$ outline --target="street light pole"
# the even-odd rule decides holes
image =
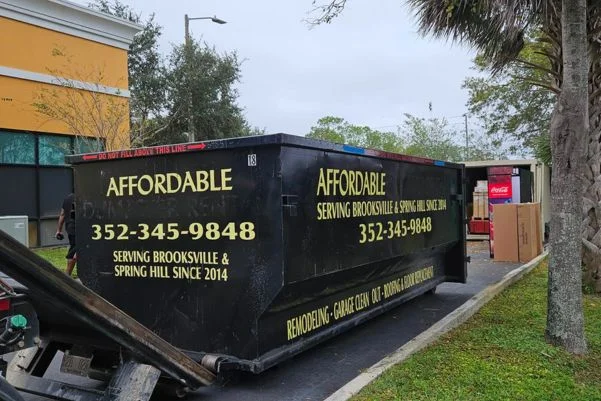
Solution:
[[[468,117],[467,112],[465,115],[464,113],[465,123],[465,160],[468,161],[469,159],[469,140],[468,121]]]
[[[196,17],[190,18],[186,13],[184,17],[185,27],[185,61],[187,70],[188,80],[187,84],[188,88],[188,121],[189,141],[192,142],[196,141],[195,128],[193,118],[193,112],[194,108],[193,103],[193,98],[191,81],[192,71],[192,53],[189,26],[189,21],[194,20],[210,20],[215,23],[220,24],[226,24],[227,22],[216,17]]]
[[[195,142],[195,132],[193,118],[193,97],[191,85],[190,86],[192,68],[191,63],[190,35],[189,32],[189,18],[187,14],[185,14],[185,60],[187,72],[188,82],[186,82],[188,89],[188,100],[187,104],[188,118],[188,142]]]

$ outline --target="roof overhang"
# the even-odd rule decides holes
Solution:
[[[521,159],[516,160],[497,160],[475,161],[468,161],[460,162],[467,167],[483,167],[506,166],[529,166],[533,165],[542,164],[542,162],[536,160],[530,159]]]
[[[142,26],[65,0],[0,0],[0,17],[4,17],[74,36],[105,44],[122,49],[128,50],[135,34],[142,30]]]

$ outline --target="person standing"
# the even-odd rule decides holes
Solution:
[[[62,233],[63,225],[68,236],[69,244],[69,248],[66,256],[67,264],[66,274],[70,276],[77,262],[76,242],[75,231],[75,216],[74,193],[70,193],[64,200],[63,203],[58,221],[57,231],[55,237],[59,240],[65,239]]]

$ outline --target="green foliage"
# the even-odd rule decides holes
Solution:
[[[188,139],[182,134],[188,131],[188,97],[191,90],[193,101],[192,116],[197,140],[217,139],[241,136],[248,132],[242,110],[236,103],[238,94],[234,86],[240,79],[240,63],[235,52],[221,55],[217,53],[215,49],[191,39],[188,52],[184,45],[174,47],[169,58],[169,70],[167,75],[168,95],[167,118],[172,121],[170,128],[165,134],[170,142],[184,141]]]
[[[455,141],[455,133],[448,128],[448,123],[446,119],[432,118],[426,119],[413,116],[409,114],[405,114],[405,120],[402,127],[402,131],[408,143],[405,153],[411,155],[425,157],[438,160],[453,161],[461,161],[464,155],[464,151]]]
[[[39,248],[34,250],[34,252],[49,262],[61,271],[65,271],[66,267],[66,256],[68,248],[66,247],[54,247],[52,248]],[[73,278],[77,278],[77,265],[72,274]]]
[[[353,400],[458,400],[473,401],[530,400],[582,401],[601,400],[601,369],[601,298],[593,296],[584,296],[584,305],[586,320],[586,332],[591,352],[585,356],[573,356],[562,350],[546,343],[543,334],[546,322],[547,288],[547,265],[544,261],[533,272],[494,299],[464,325],[444,336],[433,345],[386,372],[357,395]]]
[[[143,25],[142,31],[135,35],[128,53],[129,87],[131,95],[130,102],[130,109],[132,137],[132,145],[141,145],[138,140],[152,134],[154,125],[150,121],[154,118],[159,117],[165,105],[166,97],[165,67],[159,51],[159,39],[162,33],[162,27],[157,24],[153,14],[145,21],[130,7],[117,0],[95,0],[90,7],[105,13],[139,24]]]
[[[501,144],[497,141],[491,141],[486,137],[472,133],[468,133],[468,147],[467,152],[464,144],[465,132],[458,132],[450,128],[447,120],[443,118],[419,118],[405,113],[405,120],[401,130],[406,141],[407,145],[405,153],[412,155],[447,161],[488,160],[503,158],[505,155],[501,148]]]
[[[191,40],[188,64],[184,45],[174,46],[168,59],[164,60],[159,51],[158,45],[162,32],[162,27],[155,22],[153,14],[145,21],[130,7],[117,0],[94,0],[89,7],[143,25],[143,30],[135,36],[129,52],[128,63],[129,72],[131,131],[132,146],[169,144],[188,141],[188,103],[190,90],[193,98],[192,118],[194,122],[196,140],[216,139],[229,137],[264,134],[264,130],[251,126],[246,122],[241,109],[236,103],[238,94],[234,87],[240,78],[240,63],[235,53],[219,55],[214,49]]]
[[[312,127],[309,133],[306,137],[315,139],[319,139],[342,144],[346,144],[391,152],[401,153],[403,150],[403,139],[395,133],[378,131],[366,126],[360,126],[352,125],[340,117],[326,116],[318,120],[317,125]]]
[[[495,71],[499,71],[509,62],[515,59],[522,48],[526,30],[532,26],[537,26],[546,13],[549,2],[514,0],[505,0],[501,3],[497,0],[408,0],[409,6],[416,16],[420,33],[429,34],[441,38],[448,38],[454,41],[467,44],[476,48],[491,62],[491,66]]]
[[[140,23],[141,19],[140,15],[135,12],[131,7],[127,5],[122,3],[118,0],[95,0],[91,3],[88,3],[88,7],[92,8],[99,11],[127,20],[134,23]]]
[[[462,86],[468,89],[469,95],[468,105],[470,113],[482,120],[488,137],[502,137],[510,153],[522,156],[533,154],[542,161],[550,162],[549,124],[556,96],[552,85],[553,77],[550,73],[550,61],[543,53],[544,43],[529,40],[521,51],[518,60],[511,63],[502,71],[486,78],[480,77],[467,78]],[[475,69],[479,72],[490,72],[490,64],[480,55],[475,58]]]
[[[464,138],[464,134],[451,130],[446,119],[435,118],[425,119],[406,114],[404,124],[398,128],[398,133],[378,131],[366,126],[352,125],[341,117],[327,116],[319,119],[316,126],[312,126],[307,138],[326,140],[331,142],[351,145],[441,160],[452,161],[461,161],[466,160],[465,147],[459,144],[460,140]],[[500,145],[479,136],[472,134],[469,137],[470,146],[468,160],[489,160],[504,156],[500,149]]]

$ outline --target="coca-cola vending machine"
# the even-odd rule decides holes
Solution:
[[[513,168],[510,166],[500,166],[496,167],[488,167],[488,188],[489,210],[489,223],[490,227],[489,232],[490,257],[494,258],[494,240],[493,205],[507,203],[512,203],[512,176]]]

